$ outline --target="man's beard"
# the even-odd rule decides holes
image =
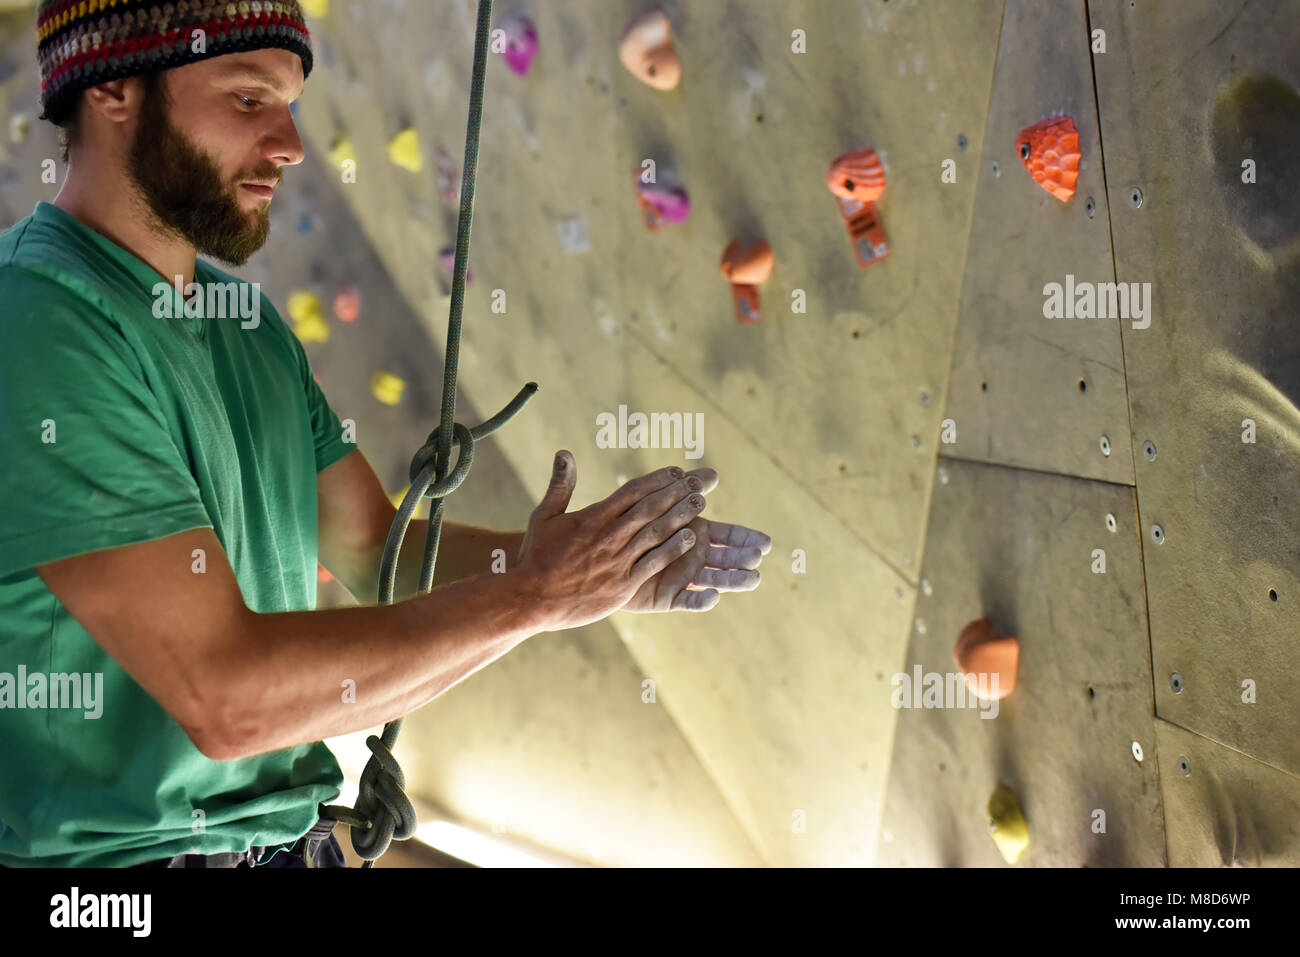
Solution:
[[[258,170],[241,172],[229,183],[223,181],[219,169],[209,156],[170,123],[164,89],[149,92],[143,104],[127,167],[139,195],[162,224],[194,246],[198,252],[239,267],[265,244],[270,228],[268,208],[264,205],[253,214],[240,207],[237,197],[240,183],[252,179],[279,180],[279,168],[269,165]]]

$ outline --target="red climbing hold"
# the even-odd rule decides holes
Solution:
[[[959,635],[954,648],[954,655],[971,692],[987,692],[990,699],[999,700],[1011,694],[1015,688],[1018,664],[1019,644],[1015,637],[998,635],[988,620],[982,618],[968,624]],[[978,675],[986,675],[983,689],[979,688]]]
[[[889,255],[889,248],[875,208],[875,202],[883,193],[885,186],[885,173],[876,153],[872,148],[844,154],[833,162],[827,175],[827,184],[838,202],[860,266],[864,268],[879,262]]]
[[[1079,135],[1071,117],[1064,116],[1044,120],[1023,130],[1017,138],[1017,154],[1034,181],[1062,202],[1068,201],[1074,193],[1080,158]]]

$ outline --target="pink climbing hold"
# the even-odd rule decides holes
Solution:
[[[680,187],[671,187],[641,182],[639,173],[637,173],[638,202],[646,229],[652,231],[656,231],[666,224],[675,224],[683,222],[689,217],[690,203],[687,192]]]
[[[447,246],[442,249],[439,254],[439,263],[445,275],[450,278],[454,275],[455,261],[455,246]],[[472,272],[467,265],[465,276],[465,286],[468,287],[472,282]]]
[[[507,66],[518,75],[525,76],[538,49],[538,39],[535,25],[526,17],[517,15],[504,18],[498,22],[496,29],[501,31],[504,42],[504,49],[498,49],[498,45],[494,42],[493,49],[501,54]]]
[[[359,291],[355,285],[349,285],[337,293],[334,299],[333,306],[335,314],[340,321],[352,323],[358,318],[360,309],[360,296]]]

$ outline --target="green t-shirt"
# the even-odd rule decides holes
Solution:
[[[316,600],[317,473],[355,450],[320,390],[300,343],[260,291],[200,260],[194,278],[206,291],[228,282],[224,298],[204,293],[209,317],[189,315],[174,281],[58,208],[41,201],[30,215],[0,235],[0,863],[9,866],[127,866],[184,853],[214,853],[290,845],[318,820],[318,804],[337,798],[343,778],[336,758],[321,741],[226,763],[203,756],[176,721],[111,658],[45,586],[33,567],[74,555],[153,540],[200,527],[214,528],[250,609],[263,613],[314,609]],[[74,684],[97,703],[71,697]]]

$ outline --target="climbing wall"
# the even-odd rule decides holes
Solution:
[[[1121,1],[1090,4],[1093,26],[1107,26],[1109,48],[1096,62],[1118,279],[1151,283],[1154,305],[1150,328],[1122,327],[1129,380],[1132,433],[1147,586],[1156,712],[1162,720],[1161,763],[1171,863],[1300,864],[1294,809],[1300,798],[1300,703],[1292,692],[1300,678],[1300,481],[1300,349],[1292,329],[1300,288],[1300,63],[1296,56],[1300,9],[1295,3],[1197,4],[1193,12]]]
[[[1286,692],[1300,667],[1294,592],[1300,556],[1294,541],[1300,365],[1284,324],[1297,290],[1296,146],[1300,140],[1300,105],[1294,49],[1300,13],[1294,4],[1175,4],[1116,2],[1053,6],[1009,0],[1004,17],[949,392],[950,444],[942,446],[908,667],[953,672],[957,636],[972,619],[988,618],[998,633],[1019,638],[1017,687],[992,721],[975,711],[918,706],[900,715],[882,832],[881,863],[992,865],[1003,860],[990,836],[1015,834],[1021,865],[1294,864],[1300,857],[1294,818],[1297,796],[1296,704]],[[1077,192],[1065,204],[1031,184],[1017,154],[1019,130],[1060,113],[1072,117],[1080,135]],[[1049,283],[1136,283],[1146,314],[1085,318],[1081,299],[1074,317],[1049,317]],[[1019,814],[990,807],[999,785],[1018,795]]]
[[[606,496],[620,480],[668,464],[715,467],[721,476],[707,515],[760,528],[775,539],[758,593],[728,596],[708,616],[616,616],[612,621],[665,710],[692,746],[765,863],[862,865],[872,860],[896,712],[888,704],[888,676],[904,652],[917,573],[983,125],[1001,10],[996,4],[686,4],[666,6],[683,70],[680,86],[663,92],[642,83],[617,60],[624,27],[650,5],[578,3],[499,5],[498,17],[524,12],[535,22],[541,50],[522,78],[493,58],[487,88],[460,381],[480,408],[497,407],[529,379],[542,387],[526,412],[494,440],[539,498],[556,448],[571,448],[579,465],[575,508]],[[436,195],[436,153],[461,158],[474,3],[388,7],[376,30],[349,29],[355,7],[338,3],[314,28],[325,69],[304,101],[302,125],[322,153],[347,136],[357,159],[358,183],[339,186],[437,342],[445,333],[447,280],[432,267],[434,252],[454,239],[454,212]],[[825,177],[833,158],[874,145],[883,161],[887,187],[878,205],[892,258],[862,270]],[[702,456],[689,449],[602,448],[596,442],[596,416],[634,410],[703,416]],[[738,324],[719,261],[730,240],[769,242],[777,265],[760,289],[761,323]],[[635,176],[649,159],[662,184],[680,183],[690,195],[690,218],[652,233],[641,225]],[[410,124],[418,131],[426,165],[418,176],[392,166],[385,145]],[[445,768],[429,764],[414,786],[455,803]],[[946,158],[958,165],[957,181],[936,190],[930,172]],[[643,708],[641,681],[623,691]],[[505,312],[492,312],[492,291],[504,293]],[[474,736],[456,743],[473,753]]]

